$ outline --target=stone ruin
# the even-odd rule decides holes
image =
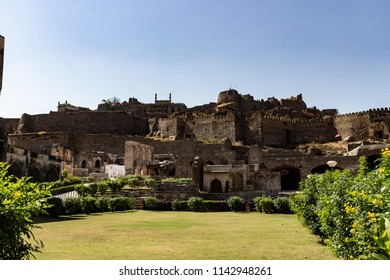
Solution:
[[[297,190],[300,182],[312,173],[322,173],[329,169],[326,163],[331,159],[339,162],[336,168],[356,170],[359,156],[365,155],[373,165],[383,147],[389,147],[390,112],[388,108],[377,109],[343,115],[339,115],[335,109],[320,110],[315,107],[307,107],[301,94],[285,99],[269,98],[265,100],[256,100],[249,94],[243,95],[232,89],[219,92],[216,102],[188,108],[185,104],[172,102],[171,93],[168,100],[159,100],[156,93],[154,103],[144,104],[133,98],[123,102],[108,102],[99,104],[96,110],[58,102],[58,111],[37,115],[24,114],[18,119],[0,119],[0,159],[11,164],[9,171],[16,176],[30,176],[34,182],[59,180],[62,169],[81,177],[93,176],[98,180],[105,177],[127,174],[142,174],[157,178],[170,177],[193,178],[194,192],[213,199],[222,199],[232,195],[238,195],[249,198],[261,194],[276,195]]]

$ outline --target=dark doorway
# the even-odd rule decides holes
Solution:
[[[59,172],[58,170],[54,168],[51,168],[47,171],[46,176],[46,181],[51,182],[59,180]]]
[[[288,129],[285,130],[286,136],[286,144],[288,145],[292,143],[292,138],[291,131]]]
[[[300,177],[300,170],[296,168],[292,167],[288,167],[284,166],[285,167],[279,167],[272,170],[274,172],[280,172],[281,182],[281,190],[297,190],[299,189]]]
[[[380,163],[380,160],[381,156],[377,154],[373,154],[375,155],[371,155],[367,157],[366,162],[367,160],[367,165],[370,171],[374,170]]]
[[[215,179],[211,182],[210,189],[210,193],[222,193],[222,185],[220,180],[216,179]]]
[[[41,182],[41,173],[39,169],[35,166],[31,168],[28,173],[28,176],[31,177],[30,181],[33,182]]]
[[[15,163],[12,163],[8,169],[8,174],[11,175],[16,176],[14,177],[21,178],[22,176],[22,168],[19,164],[14,162]]]

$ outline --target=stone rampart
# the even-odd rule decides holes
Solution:
[[[147,122],[146,120],[136,119],[132,115],[122,112],[50,112],[49,114],[33,115],[23,114],[20,120],[17,133],[28,133],[44,131],[47,132],[76,132],[100,134],[108,134],[106,133],[122,135],[145,135],[149,132]]]

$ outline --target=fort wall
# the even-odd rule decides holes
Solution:
[[[144,135],[148,133],[147,120],[137,119],[131,115],[123,112],[50,112],[49,114],[33,115],[23,114],[20,120],[17,133],[27,133],[44,131],[47,132],[78,132],[100,134],[111,133],[109,134],[128,135]]]
[[[350,136],[354,140],[366,140],[371,138],[375,138],[376,125],[382,125],[383,134],[381,138],[385,139],[389,139],[390,117],[390,108],[381,108],[379,109],[374,109],[366,111],[342,115],[336,116],[335,119],[335,125],[337,129],[340,136],[344,139]]]

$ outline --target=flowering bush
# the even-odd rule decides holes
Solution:
[[[384,247],[382,243],[378,243],[379,229],[386,230],[383,223],[379,227],[379,221],[390,217],[390,152],[388,148],[382,151],[382,156],[378,165],[374,170],[370,171],[364,156],[359,161],[359,170],[356,176],[352,175],[349,171],[338,171],[311,175],[301,187],[302,192],[294,197],[293,207],[302,222],[315,234],[327,239],[330,247],[336,256],[346,259],[371,259],[384,254]]]
[[[34,252],[39,252],[43,245],[42,241],[35,238],[32,231],[36,227],[32,222],[33,215],[38,215],[50,206],[45,199],[51,195],[45,186],[41,186],[35,183],[30,183],[26,177],[20,179],[8,174],[7,170],[9,165],[0,161],[0,259],[7,260],[29,259],[34,256]]]

